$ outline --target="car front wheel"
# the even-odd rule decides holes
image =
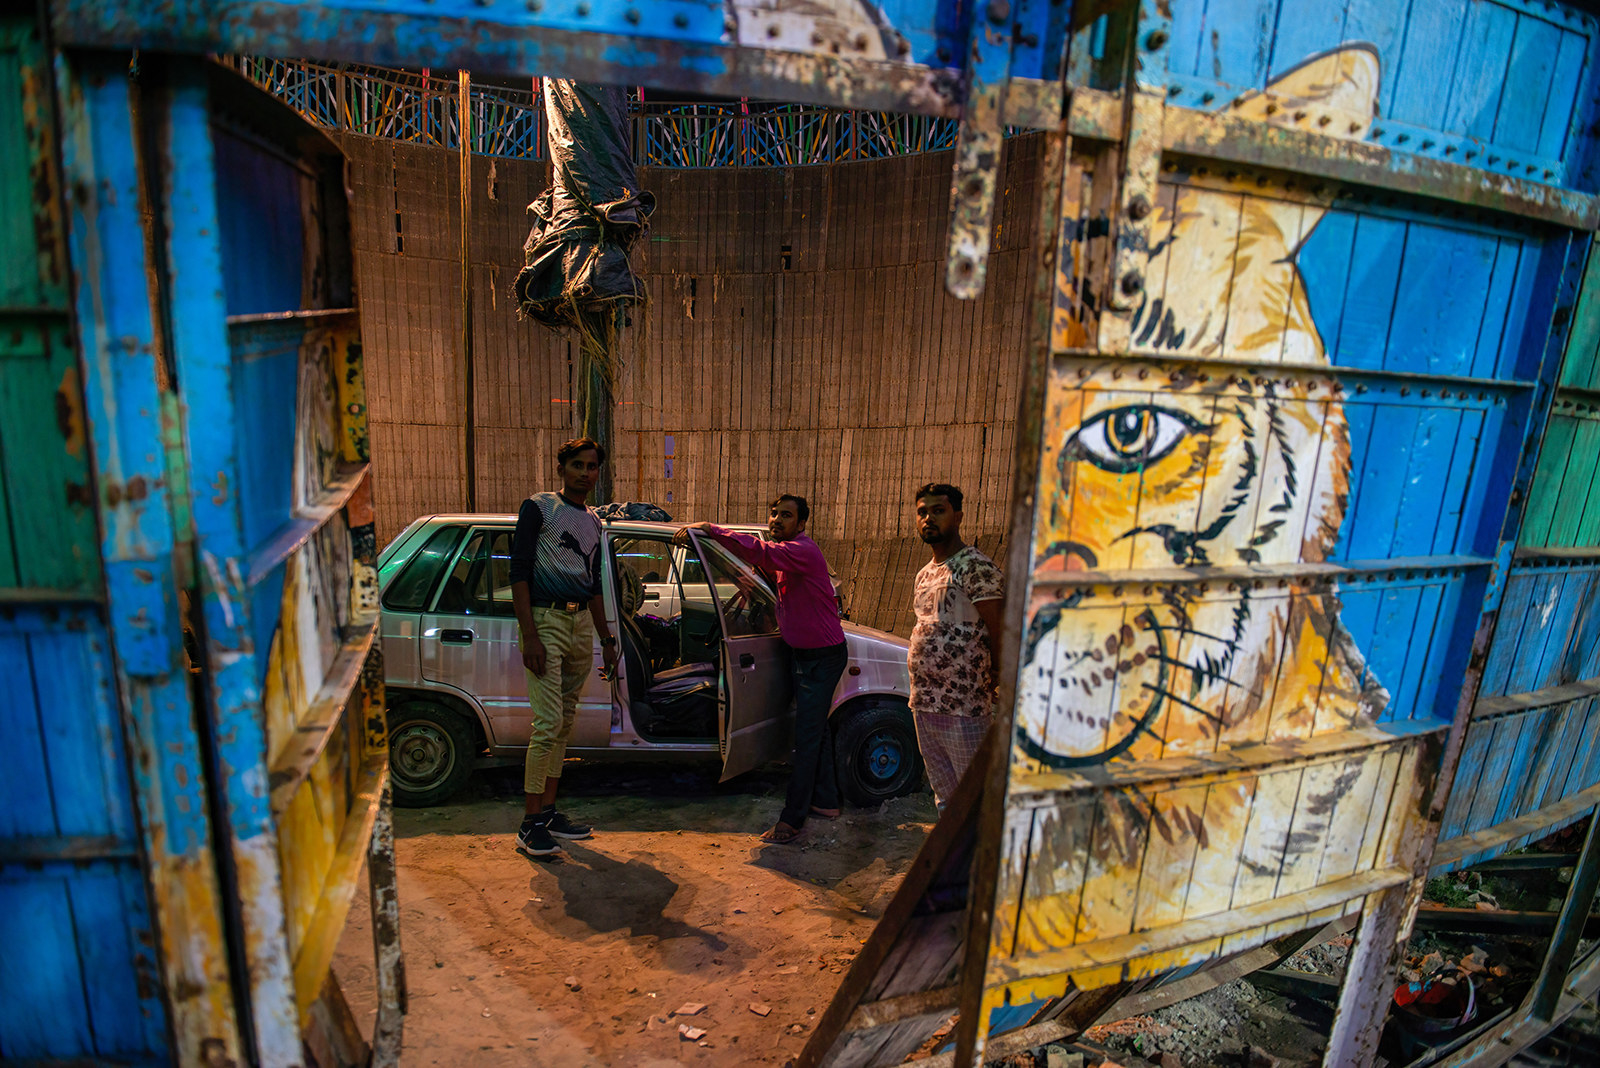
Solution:
[[[406,702],[388,710],[391,781],[395,803],[405,807],[421,807],[443,803],[459,790],[470,773],[476,746],[472,726],[459,714],[431,703]]]
[[[923,767],[911,713],[905,701],[881,700],[842,710],[845,719],[838,725],[835,738],[835,759],[840,788],[846,800],[857,806],[875,806],[889,799],[913,792],[921,783]]]

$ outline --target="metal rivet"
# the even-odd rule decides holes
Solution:
[[[681,12],[673,16],[673,22],[674,26],[679,29],[687,29],[689,25],[689,19],[687,14]]]
[[[625,13],[625,19],[631,24],[635,25],[639,24],[641,17],[639,12],[635,9],[630,8]]]
[[[1318,125],[1325,127],[1331,123],[1332,117],[1328,115],[1323,115],[1317,119]]]
[[[1178,85],[1170,85],[1167,90],[1169,97],[1175,97],[1181,95],[1182,87]]]
[[[969,199],[976,199],[981,196],[984,190],[984,184],[981,177],[975,175],[968,178],[963,185],[962,190],[964,196]]]
[[[1265,108],[1265,113],[1269,115],[1275,114],[1280,109],[1276,103],[1268,103]]]
[[[768,24],[766,28],[766,36],[773,39],[778,38],[781,34],[781,27],[776,22]]]
[[[1208,91],[1203,93],[1200,99],[1202,103],[1211,103],[1215,98],[1215,93]]]
[[[586,17],[590,12],[589,4],[585,3],[579,3],[576,8],[576,13],[578,17]]]
[[[986,15],[990,22],[999,25],[1009,21],[1011,12],[1009,0],[989,0],[986,10]]]
[[[1408,133],[1401,132],[1396,138],[1396,142],[1401,144],[1405,143],[1409,140],[1410,136]]]
[[[1362,124],[1353,121],[1349,126],[1349,132],[1353,134],[1358,132],[1362,129]]]
[[[1146,39],[1146,48],[1151,51],[1158,50],[1164,46],[1169,39],[1169,34],[1163,30],[1158,29],[1151,32]]]
[[[976,267],[970,258],[963,256],[956,262],[956,272],[958,276],[964,279],[973,276]]]
[[[864,51],[868,48],[869,40],[865,33],[857,34],[854,40],[854,46],[857,51]]]
[[[819,32],[814,31],[811,35],[810,39],[813,46],[821,46],[824,42],[824,36]]]
[[[1127,208],[1129,217],[1134,221],[1139,221],[1145,218],[1150,214],[1152,207],[1147,197],[1142,194],[1138,194],[1129,201]]]
[[[1144,286],[1144,281],[1138,272],[1130,271],[1122,277],[1120,285],[1123,293],[1130,296],[1140,293]]]

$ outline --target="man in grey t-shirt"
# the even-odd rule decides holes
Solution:
[[[532,495],[521,507],[512,546],[510,575],[514,610],[518,621],[532,722],[525,766],[525,815],[517,839],[519,850],[533,856],[547,856],[560,850],[555,838],[578,839],[591,835],[591,827],[574,822],[554,808],[555,796],[580,694],[591,668],[594,633],[600,632],[605,666],[613,669],[618,650],[605,616],[599,575],[603,549],[601,523],[585,503],[605,460],[604,448],[589,438],[566,441],[556,454],[563,489]]]

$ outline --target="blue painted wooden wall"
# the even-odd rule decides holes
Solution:
[[[72,335],[66,245],[55,165],[59,131],[49,120],[52,83],[47,57],[29,20],[0,19],[0,301],[0,588],[0,734],[8,753],[0,785],[0,1060],[85,1056],[138,1059],[163,1057],[169,1046],[139,828],[102,601],[103,589],[83,393]]]

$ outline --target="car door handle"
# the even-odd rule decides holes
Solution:
[[[658,591],[646,591],[643,596],[644,601],[659,602],[660,596]]]
[[[462,629],[441,629],[440,634],[440,641],[447,644],[467,645],[472,643],[474,638],[474,631]]]
[[[755,666],[755,659],[753,655],[748,653],[740,654],[739,662],[742,669],[753,669]]]

